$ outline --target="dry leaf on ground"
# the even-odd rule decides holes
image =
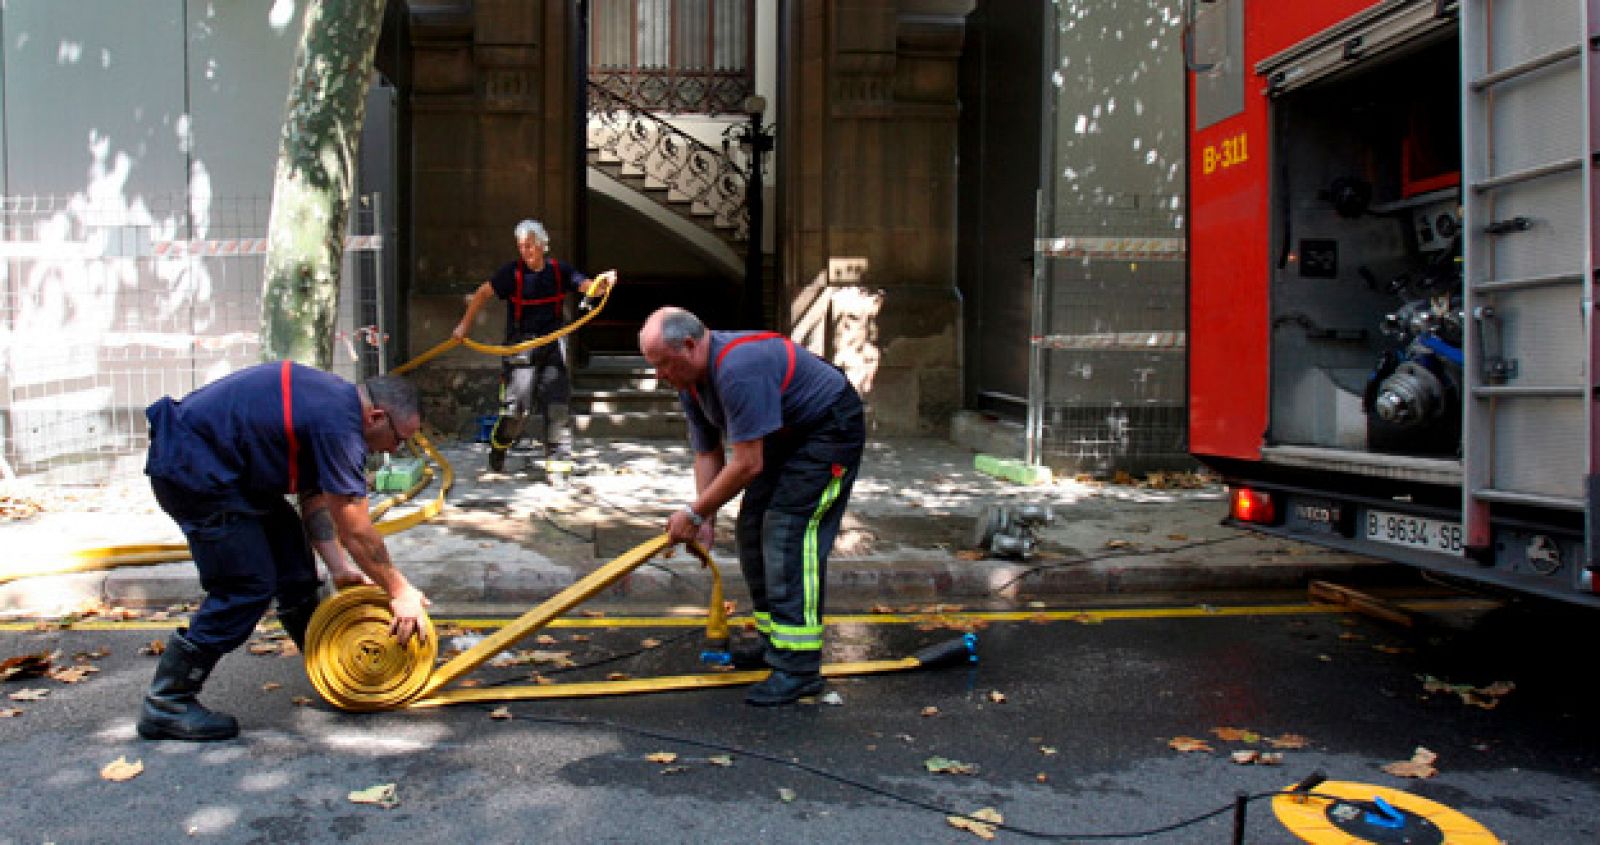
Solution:
[[[993,690],[988,695],[989,700],[994,703],[1003,703],[1007,700],[1005,694],[997,690]]]
[[[920,714],[923,717],[930,717],[938,715],[940,712],[939,708],[935,706],[927,706],[921,709]]]
[[[122,782],[137,776],[143,772],[144,768],[141,760],[136,760],[130,763],[122,755],[101,769],[100,776],[107,781]]]
[[[975,774],[975,765],[965,763],[940,756],[934,756],[926,759],[923,764],[930,773],[969,775]]]
[[[794,790],[786,788],[778,788],[778,795],[781,800],[786,803],[792,802],[796,799],[797,794]]]
[[[510,720],[514,717],[507,706],[502,706],[495,709],[488,714],[490,719],[499,720]]]
[[[48,689],[29,688],[10,693],[8,696],[11,700],[20,701],[37,701],[42,700],[50,694]]]
[[[624,681],[629,680],[631,676],[627,673],[619,672],[613,672],[606,675],[606,680],[611,681]]]
[[[543,645],[552,645],[557,644],[558,640],[554,637],[548,634],[540,634],[535,639],[536,644]]]
[[[12,718],[22,715],[24,711],[19,708],[0,708],[0,718]]]
[[[1437,759],[1437,755],[1424,747],[1418,746],[1414,752],[1413,756],[1410,760],[1391,763],[1383,766],[1382,771],[1398,777],[1426,779],[1433,777],[1438,771],[1433,765]]]
[[[309,697],[303,696],[296,696],[291,699],[291,703],[296,706],[310,706],[313,702]]]
[[[89,675],[100,671],[98,667],[90,665],[81,665],[70,667],[62,667],[54,669],[49,672],[49,677],[59,682],[67,684],[76,684],[86,680]]]
[[[1266,740],[1269,745],[1276,749],[1301,749],[1309,746],[1309,740],[1303,736],[1291,733],[1287,733]]]
[[[652,649],[656,648],[662,644],[660,640],[653,638],[648,638],[640,641],[640,646],[645,649]]]
[[[970,832],[979,837],[986,840],[994,840],[997,826],[1003,824],[1004,820],[1002,814],[993,808],[986,807],[964,816],[947,816],[947,823],[954,828]]]
[[[1231,753],[1230,758],[1235,764],[1246,765],[1254,764],[1260,756],[1260,752],[1253,750],[1239,750]]]
[[[985,559],[988,555],[985,551],[964,549],[956,551],[954,555],[957,559],[967,561],[977,561]]]
[[[1234,741],[1250,743],[1258,742],[1261,738],[1258,733],[1245,729],[1229,727],[1218,727],[1212,729],[1212,733],[1223,741]]]
[[[655,763],[666,764],[670,764],[674,762],[678,759],[678,754],[673,752],[654,752],[646,756],[647,761]]]
[[[709,764],[721,767],[732,767],[733,761],[731,755],[722,754],[724,755],[714,755],[707,758]]]
[[[45,653],[11,657],[0,662],[0,681],[13,680],[19,680],[43,675],[51,669],[54,655]]]
[[[384,809],[389,809],[398,805],[396,783],[376,785],[364,790],[351,791],[347,797],[351,803],[376,805]]]
[[[261,688],[263,692],[270,692],[281,688],[281,684],[276,682],[265,682]]]
[[[1210,752],[1214,750],[1206,740],[1185,736],[1178,736],[1169,741],[1168,746],[1174,750],[1185,753],[1204,752]]]

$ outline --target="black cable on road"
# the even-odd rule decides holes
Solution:
[[[1176,832],[1236,810],[1237,806],[1284,795],[1344,800],[1309,792],[1279,791],[1246,794],[1214,809],[1162,826],[1136,831],[1089,833],[1068,833],[1039,831],[1003,822],[995,822],[912,797],[796,760],[724,743],[705,740],[599,719],[530,715],[515,713],[513,718],[530,722],[570,727],[607,729],[646,738],[756,759],[783,767],[799,770],[820,778],[904,804],[950,817],[961,818],[1033,839],[1072,842],[1131,840]],[[491,713],[491,708],[478,703],[478,709]]]

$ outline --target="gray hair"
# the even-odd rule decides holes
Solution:
[[[678,308],[667,308],[662,316],[661,325],[661,340],[670,349],[679,350],[683,348],[687,340],[693,338],[698,339],[705,333],[706,327],[699,318],[689,311]]]
[[[548,249],[550,242],[549,235],[541,222],[533,219],[524,219],[515,227],[514,232],[518,244],[530,236],[534,236],[543,248]]]
[[[392,417],[403,420],[420,416],[418,394],[414,386],[403,377],[388,375],[368,379],[363,384],[372,405],[382,409]]]

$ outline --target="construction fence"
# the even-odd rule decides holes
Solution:
[[[98,485],[140,474],[148,438],[143,409],[162,395],[181,396],[228,373],[260,361],[259,327],[270,197],[208,198],[203,204],[186,197],[99,200],[82,194],[70,196],[0,197],[0,475],[51,485]],[[383,241],[376,197],[362,196],[352,203],[340,292],[334,371],[355,381],[384,371]]]

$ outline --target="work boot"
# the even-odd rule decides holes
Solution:
[[[733,642],[729,648],[730,664],[735,670],[754,670],[766,667],[765,656],[766,645],[764,637],[741,637]]]
[[[286,609],[279,607],[278,616],[280,624],[302,655],[306,655],[306,634],[311,619],[320,603],[320,598],[315,594]]]
[[[546,424],[546,452],[547,460],[563,463],[570,465],[572,460],[572,440],[570,406],[565,403],[552,403],[547,407]]]
[[[497,473],[502,472],[504,468],[507,449],[491,446],[488,457],[488,465],[490,470]]]
[[[823,691],[824,681],[820,674],[815,672],[803,673],[793,673],[778,669],[774,669],[768,678],[750,687],[745,698],[746,703],[755,706],[776,706],[790,704],[804,697],[815,696]]]
[[[169,638],[144,701],[142,713],[137,725],[139,736],[152,740],[172,739],[190,741],[226,740],[236,737],[239,732],[237,720],[230,715],[211,711],[199,703],[196,697],[220,656],[203,650],[183,636],[188,629],[180,629]]]

